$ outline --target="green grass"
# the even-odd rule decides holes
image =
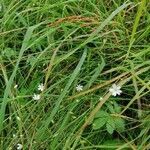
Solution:
[[[31,1],[1,0],[0,5],[0,100],[0,149],[4,150],[11,149],[16,149],[18,143],[22,144],[24,149],[34,150],[39,149],[57,150],[61,149],[66,150],[75,150],[116,149],[148,150],[150,146],[150,126],[150,105],[149,101],[150,95],[150,46],[149,42],[150,28],[150,4],[147,0],[136,1],[138,0],[130,1],[112,0],[108,1],[100,0],[35,0]],[[115,83],[120,86],[122,91],[121,95],[115,97],[110,94],[109,89]],[[40,94],[41,98],[37,101],[32,98],[34,93]],[[40,92],[37,88],[40,83],[44,84],[44,91]],[[79,84],[83,86],[83,90],[79,92],[75,87]],[[14,88],[17,83],[18,87]]]

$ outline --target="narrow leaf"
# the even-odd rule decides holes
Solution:
[[[113,119],[111,118],[109,118],[108,122],[107,120],[106,128],[108,133],[113,134],[115,128],[115,124]]]
[[[114,117],[114,121],[116,129],[117,130],[120,132],[123,132],[125,129],[125,123],[123,119],[118,117]]]
[[[102,56],[101,59],[101,63],[97,65],[99,66],[95,69],[95,72],[89,81],[87,87],[89,88],[92,84],[97,78],[99,76],[105,65],[105,62]]]
[[[95,118],[108,118],[109,116],[109,115],[106,111],[100,110],[96,113]]]

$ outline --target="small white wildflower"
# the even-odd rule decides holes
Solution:
[[[76,88],[77,91],[79,92],[83,90],[83,86],[81,85],[77,85]]]
[[[23,147],[23,145],[21,144],[17,144],[17,150],[21,150]]]
[[[13,134],[13,138],[17,137],[16,136],[16,134]]]
[[[19,122],[21,120],[19,116],[16,117]]]
[[[2,4],[0,4],[0,13],[2,10]]]
[[[38,89],[39,91],[43,91],[44,90],[44,86],[42,82],[39,86],[38,84]]]
[[[100,97],[100,101],[101,100],[104,98]]]
[[[15,90],[18,86],[17,83],[14,87]]]
[[[21,139],[23,136],[21,133],[20,135]]]
[[[34,94],[33,99],[36,100],[40,100],[41,97],[40,94]]]
[[[78,104],[79,100],[79,99],[77,99],[76,101]]]
[[[121,89],[121,87],[116,85],[117,84],[113,84],[111,88],[109,90],[113,96],[119,95],[123,92],[119,89]]]

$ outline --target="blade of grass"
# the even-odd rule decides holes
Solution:
[[[130,101],[127,105],[122,111],[120,114],[124,113],[134,101],[140,98],[140,94],[142,94],[142,93],[147,87],[148,86],[150,85],[150,80],[147,84],[142,87]]]
[[[90,88],[92,84],[100,74],[103,69],[105,65],[105,62],[102,56],[101,59],[101,64],[98,64],[98,66],[95,70],[95,72],[89,81],[86,87],[89,88]]]
[[[127,53],[127,57],[126,57],[127,59],[130,53],[130,50],[135,40],[134,38],[136,33],[137,28],[139,24],[140,19],[143,14],[144,13],[142,13],[145,8],[146,2],[146,0],[142,0],[140,5],[139,5],[135,20],[133,27],[133,28],[130,41],[129,48]]]

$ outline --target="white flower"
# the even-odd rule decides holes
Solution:
[[[21,133],[20,135],[21,139],[23,136]]]
[[[18,116],[16,117],[18,121],[21,121],[20,117]]]
[[[79,100],[79,99],[77,99],[76,101],[78,104]]]
[[[41,98],[40,94],[34,94],[33,99],[35,100],[39,100]]]
[[[101,100],[104,98],[100,97],[100,101]]]
[[[2,4],[0,4],[0,13],[2,10]]]
[[[15,90],[18,86],[17,83],[14,87]]]
[[[13,134],[13,138],[17,137],[16,136],[16,134]]]
[[[81,85],[77,85],[76,88],[77,91],[79,92],[83,90],[83,86]]]
[[[111,88],[109,89],[109,93],[110,91],[113,96],[119,95],[123,92],[119,89],[121,89],[121,87],[116,85],[117,84],[113,84]]]
[[[17,144],[17,150],[21,150],[23,147],[23,145],[21,144]]]
[[[38,89],[39,91],[43,91],[44,90],[44,86],[42,82],[39,86],[38,84]]]

